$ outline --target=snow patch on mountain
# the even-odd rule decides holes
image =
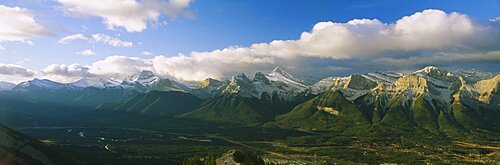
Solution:
[[[319,94],[329,90],[335,89],[339,89],[344,88],[345,84],[349,81],[350,77],[350,76],[346,77],[328,77],[323,79],[311,86],[310,85],[310,90],[312,94]]]
[[[83,88],[92,87],[100,88],[101,89],[111,87],[119,87],[121,83],[117,82],[116,82],[110,79],[92,78],[83,78],[79,80],[69,84],[71,85]]]
[[[387,84],[393,83],[394,82],[398,79],[403,76],[403,74],[395,72],[387,72],[385,73],[381,72],[377,72],[377,71],[375,72],[364,74],[364,77],[376,82],[381,82]]]
[[[1,82],[0,80],[0,91],[7,91],[13,89],[16,85],[12,83],[8,82]]]
[[[311,86],[322,80],[323,79],[310,75],[308,75],[304,77],[302,82],[306,85]]]
[[[20,91],[22,91],[32,89],[38,89],[57,90],[80,90],[81,88],[70,84],[66,84],[60,83],[45,79],[38,79],[36,78],[30,81],[22,82],[14,87],[13,90]]]
[[[416,71],[414,74],[421,75],[426,75],[432,77],[438,77],[449,76],[453,76],[453,74],[445,70],[443,70],[437,67],[432,66],[428,66],[424,68]]]
[[[159,77],[154,75],[153,72],[145,70],[146,71],[142,71],[140,74],[134,75],[128,77],[123,80],[122,84],[131,84],[138,83],[146,86],[150,86],[157,82],[162,78]]]
[[[276,67],[272,72],[267,75],[266,76],[267,79],[271,81],[280,82],[281,82],[290,86],[295,86],[293,87],[305,89],[306,87],[306,85],[301,81],[297,79],[296,79],[291,75],[279,67]]]
[[[106,79],[98,78],[84,78],[76,82],[67,84],[58,83],[53,81],[36,79],[21,83],[14,87],[14,90],[43,89],[47,89],[54,90],[59,89],[80,90],[89,87],[94,87],[103,89],[110,88],[121,88],[127,90],[136,90],[140,92],[156,91],[177,91],[188,92],[198,97],[205,99],[209,99],[228,94],[236,94],[245,97],[254,97],[260,99],[265,95],[282,99],[291,100],[298,97],[310,94],[319,94],[329,90],[343,90],[348,99],[352,101],[368,93],[383,93],[393,96],[402,94],[406,96],[411,93],[411,100],[423,95],[428,99],[435,99],[447,103],[451,102],[455,93],[460,89],[459,93],[466,93],[475,99],[481,101],[486,102],[495,96],[490,93],[498,91],[495,87],[496,80],[488,81],[482,81],[493,78],[495,74],[486,72],[482,72],[475,70],[458,70],[452,73],[433,66],[429,66],[407,75],[395,72],[374,72],[363,74],[356,74],[346,77],[328,77],[318,81],[312,85],[308,85],[303,81],[296,78],[279,67],[274,68],[270,73],[266,74],[258,72],[251,79],[242,73],[232,76],[229,80],[223,81],[212,79],[207,79],[194,88],[190,88],[183,84],[167,78],[162,78],[149,71],[142,71],[141,73],[127,76],[121,75]],[[488,88],[484,89],[482,84],[487,84]],[[482,82],[478,85],[473,85],[477,82]]]
[[[167,78],[162,78],[158,76],[156,76],[153,72],[146,70],[145,70],[140,73],[135,75],[128,76],[122,79],[120,85],[122,87],[126,89],[130,89],[137,90],[142,92],[153,91],[177,91],[186,92],[190,91],[190,88],[181,83],[178,82]],[[120,78],[116,78],[117,80]]]
[[[187,92],[191,89],[181,83],[165,78],[161,78],[155,75],[150,71],[144,71],[139,74],[127,76],[119,75],[107,79],[94,77],[88,78],[83,78],[75,82],[71,83],[60,83],[49,80],[45,80],[36,79],[20,83],[13,89],[20,91],[34,89],[59,90],[81,90],[89,87],[93,87],[103,89],[114,89],[118,88],[128,90],[135,90],[141,92],[146,92],[154,90],[161,91],[178,91]]]
[[[277,67],[270,73],[266,75],[257,71],[252,81],[246,75],[241,73],[235,75],[230,79],[228,84],[222,92],[224,94],[236,94],[245,97],[254,97],[260,99],[264,93],[271,97],[277,96],[281,99],[288,100],[293,100],[295,97],[306,94],[309,87],[299,80],[295,78],[291,75],[282,69]]]
[[[488,72],[484,72],[474,69],[459,69],[454,72],[455,76],[456,75],[462,76],[468,83],[475,83],[482,80],[493,78],[495,75],[495,74]]]
[[[216,97],[220,95],[224,89],[224,88],[227,84],[227,83],[219,81],[215,79],[209,78],[208,78],[203,81],[200,82],[195,88],[190,91],[190,93],[200,98],[204,99],[208,99]]]

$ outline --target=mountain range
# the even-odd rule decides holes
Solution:
[[[83,78],[75,82],[69,83],[60,83],[45,79],[35,79],[28,81],[22,82],[16,85],[11,83],[3,82],[0,89],[5,93],[9,93],[19,98],[40,101],[56,101],[70,103],[82,102],[82,99],[88,105],[99,105],[96,100],[105,100],[108,102],[121,102],[131,98],[137,94],[152,91],[176,91],[190,93],[202,99],[209,99],[217,97],[224,94],[236,93],[244,97],[255,97],[260,99],[262,93],[275,94],[284,99],[292,99],[297,96],[306,94],[309,88],[304,82],[295,78],[277,66],[270,74],[256,73],[252,81],[245,74],[239,74],[232,77],[228,80],[222,81],[209,78],[201,82],[194,88],[190,88],[179,82],[166,78],[161,78],[155,75],[150,71],[144,71],[135,75],[107,78]],[[102,99],[98,99],[103,93],[107,93],[103,97],[113,98],[112,100]],[[61,96],[67,96],[61,100]],[[74,100],[65,100],[70,98]]]
[[[313,82],[300,80],[278,67],[266,74],[258,72],[251,78],[241,72],[224,81],[209,78],[200,82],[194,89],[173,80],[159,77],[147,70],[135,75],[107,79],[85,78],[73,83],[60,83],[48,80],[35,79],[6,88],[1,95],[26,99],[33,101],[54,102],[91,106],[98,110],[116,113],[132,113],[173,117],[248,125],[263,124],[267,127],[308,130],[364,131],[373,132],[396,131],[413,131],[452,134],[469,133],[476,129],[499,129],[497,119],[500,113],[500,97],[499,90],[500,74],[491,73],[474,70],[459,70],[452,72],[430,66],[408,74],[393,72],[374,72],[343,77],[329,77]]]
[[[278,67],[267,73],[258,72],[250,76],[242,73],[233,75],[226,80],[206,79],[193,86],[158,76],[149,71],[144,71],[138,74],[108,78],[84,78],[72,83],[60,83],[49,80],[35,79],[17,84],[3,83],[5,87],[0,93],[0,122],[35,138],[42,139],[46,144],[0,125],[0,161],[14,161],[26,164],[129,164],[137,155],[160,154],[167,155],[181,153],[172,157],[183,158],[194,150],[226,151],[234,144],[242,148],[274,149],[270,151],[290,156],[298,154],[307,155],[327,153],[336,159],[356,160],[364,162],[405,162],[409,160],[427,160],[426,155],[438,156],[435,161],[461,160],[457,164],[467,162],[457,158],[465,156],[476,158],[475,153],[485,154],[484,162],[495,162],[498,151],[489,145],[497,141],[500,129],[500,74],[461,69],[453,72],[430,66],[410,73],[384,72],[373,72],[340,77],[327,77],[319,80],[308,75],[307,80],[297,78]],[[471,140],[470,144],[482,142],[484,148],[460,148],[458,141]],[[180,160],[139,158],[135,161],[163,164],[160,160],[174,163]],[[298,157],[294,157],[283,164],[297,164]],[[202,162],[200,157],[192,157],[191,162]],[[208,152],[208,160],[214,161],[216,157]],[[413,152],[405,153],[411,149],[423,154],[417,155]],[[375,155],[381,158],[373,159],[366,155]],[[332,159],[325,159],[320,162],[337,161]],[[197,151],[190,156],[200,155]],[[404,156],[399,160],[401,152]]]
[[[407,75],[387,73],[372,73],[360,75],[354,75],[336,80],[329,90],[304,103],[297,106],[287,114],[277,116],[275,124],[280,127],[302,129],[317,130],[366,131],[374,133],[386,132],[395,133],[405,131],[414,131],[426,133],[443,133],[449,135],[454,135],[473,132],[478,129],[494,130],[498,131],[500,113],[499,92],[500,75],[488,74],[479,72],[471,74],[472,70],[465,72],[463,70],[453,73],[434,67],[428,67]]]
[[[237,74],[226,80],[218,80],[209,78],[198,83],[196,87],[191,88],[184,84],[171,79],[160,77],[147,70],[135,75],[125,76],[119,76],[108,78],[87,77],[71,83],[61,83],[46,79],[35,79],[17,84],[5,82],[0,82],[0,91],[10,91],[19,93],[37,91],[74,91],[81,92],[91,88],[103,90],[111,90],[134,91],[140,93],[145,93],[151,91],[177,91],[189,93],[201,98],[206,99],[214,98],[223,94],[238,93],[238,95],[245,97],[253,97],[260,98],[264,92],[270,95],[277,94],[284,99],[292,99],[298,96],[314,93],[315,94],[323,92],[333,83],[331,78],[320,80],[309,76],[307,81],[297,79],[279,67],[277,67],[267,74],[259,72],[254,75],[252,80],[243,73]]]

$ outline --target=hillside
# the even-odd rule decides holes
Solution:
[[[145,115],[153,115],[171,117],[192,111],[199,107],[199,105],[204,101],[190,94],[182,92],[170,91],[166,92],[160,91],[151,91],[151,92],[140,94],[121,104],[113,108],[112,107],[112,111],[117,113],[122,112],[133,113]],[[107,105],[109,106],[103,105],[99,108],[103,109],[111,109],[108,104]]]
[[[185,118],[227,123],[233,123],[247,125],[257,124],[273,120],[276,115],[283,114],[287,112],[296,105],[300,103],[303,100],[291,101],[282,100],[275,96],[274,98],[264,93],[261,99],[250,97],[243,97],[236,94],[227,94],[206,102],[199,108],[194,111],[182,115],[179,117]]]
[[[500,110],[498,102],[498,86],[500,75],[472,83],[465,82],[461,75],[455,75],[447,71],[432,67],[428,67],[411,74],[389,81],[382,81],[363,75],[352,75],[346,81],[332,85],[330,90],[316,97],[297,106],[289,113],[276,117],[276,125],[283,128],[314,130],[328,130],[362,134],[368,133],[381,134],[394,134],[410,132],[453,135],[474,134],[483,130],[499,132],[498,126],[499,122],[494,119],[500,117]]]
[[[41,164],[46,165],[61,164],[65,161],[58,156],[45,145],[37,140],[28,137],[12,129],[6,127],[0,124],[0,164],[5,165],[13,165],[20,164],[18,165],[31,164]]]

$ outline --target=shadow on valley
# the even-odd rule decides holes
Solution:
[[[72,164],[215,164],[233,163],[262,164],[372,164],[376,163],[431,164],[493,164],[500,160],[500,94],[499,89],[500,75],[487,74],[483,77],[473,79],[462,75],[459,71],[452,73],[432,66],[407,75],[391,72],[386,73],[376,72],[345,77],[330,77],[309,86],[278,67],[266,75],[259,72],[251,79],[244,74],[238,74],[225,81],[207,79],[192,89],[172,80],[159,78],[148,72],[109,87],[82,87],[43,80],[33,80],[16,86],[13,90],[0,92],[0,122],[24,134],[15,133],[16,137],[29,136],[38,152],[19,154],[19,146],[4,147],[11,152],[0,151],[0,156],[16,153],[28,161],[51,159],[57,164],[68,161]],[[60,155],[56,158],[49,156],[40,159],[39,155]],[[0,136],[11,141],[17,140],[9,136]]]

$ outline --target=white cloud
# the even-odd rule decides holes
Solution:
[[[77,80],[83,77],[107,77],[121,75],[128,75],[135,74],[139,73],[144,70],[154,70],[151,61],[139,58],[120,56],[110,56],[103,60],[94,63],[90,65],[70,64],[72,65],[58,64],[53,64],[46,67],[42,72],[46,78],[62,82],[72,82]]]
[[[34,71],[24,68],[23,66],[11,64],[0,64],[0,75],[7,75],[25,77],[31,77],[35,75]]]
[[[89,42],[101,42],[112,46],[119,47],[131,47],[133,46],[133,42],[123,41],[117,38],[114,38],[104,34],[94,34],[90,35],[82,34],[74,34],[61,38],[59,41],[59,43],[66,43],[75,40],[85,40]]]
[[[110,56],[103,60],[94,63],[89,66],[88,65],[89,71],[90,73],[98,75],[105,75],[126,74],[133,74],[141,72],[143,70],[152,70],[152,62],[149,60],[134,57],[116,56]]]
[[[186,81],[199,80],[207,77],[222,78],[226,72],[231,72],[237,70],[247,70],[250,68],[261,66],[265,66],[273,63],[273,59],[263,58],[245,57],[245,52],[238,54],[233,54],[228,57],[227,58],[225,53],[229,51],[234,51],[234,49],[238,49],[245,50],[242,48],[232,48],[228,49],[211,52],[214,54],[200,53],[196,53],[190,57],[182,55],[172,57],[158,56],[151,59],[144,59],[135,57],[117,56],[110,56],[103,60],[95,62],[87,66],[78,66],[85,69],[79,69],[85,72],[77,72],[80,74],[75,74],[64,65],[51,65],[44,69],[45,76],[56,76],[71,77],[80,76],[84,77],[89,76],[106,76],[127,75],[139,73],[144,70],[148,70],[153,71],[160,75],[168,77],[173,77],[180,80],[188,80]]]
[[[499,29],[494,27],[485,27],[473,23],[468,16],[457,13],[447,13],[437,10],[426,10],[404,17],[393,23],[383,23],[376,19],[354,19],[346,23],[324,22],[319,22],[308,32],[303,32],[298,40],[275,40],[271,42],[254,44],[248,47],[229,47],[224,49],[207,52],[193,52],[188,55],[180,54],[176,56],[157,56],[151,59],[120,56],[112,56],[87,66],[89,73],[96,75],[129,74],[136,73],[142,70],[151,70],[161,75],[187,81],[200,80],[210,77],[215,78],[222,78],[231,73],[238,72],[252,73],[256,71],[266,70],[278,65],[283,66],[296,72],[305,71],[325,72],[342,68],[367,68],[381,66],[385,66],[389,69],[394,70],[433,63],[437,61],[459,63],[473,60],[486,61],[500,61],[498,42],[499,38],[492,34],[498,34]],[[332,67],[332,64],[324,64],[331,61],[346,65]]]
[[[164,14],[171,17],[175,17],[179,13],[185,10],[191,2],[191,0],[171,0],[167,1],[155,0],[138,1],[134,0],[88,0],[84,1],[78,0],[58,0],[64,9],[66,13],[75,16],[94,16],[101,17],[108,29],[115,29],[115,27],[121,27],[125,28],[127,32],[140,32],[148,28],[148,22],[157,23],[160,15]]]
[[[33,43],[28,39],[38,36],[46,35],[47,33],[42,25],[39,24],[35,19],[31,11],[27,9],[18,7],[11,7],[0,5],[0,43],[9,41],[20,42],[29,44]]]
[[[76,52],[77,55],[88,56],[96,55],[95,54],[95,52],[91,51],[93,50],[87,49],[80,52]]]
[[[488,20],[491,22],[500,22],[500,17],[495,17],[497,18],[492,18]]]
[[[345,59],[362,58],[382,52],[393,51],[436,50],[445,49],[453,46],[458,47],[463,46],[464,41],[473,36],[477,30],[467,16],[457,13],[447,14],[438,10],[425,10],[409,16],[404,17],[392,24],[386,24],[374,19],[358,19],[352,20],[346,23],[324,22],[317,23],[313,28],[311,32],[303,32],[298,40],[276,40],[269,43],[254,44],[249,48],[255,50],[260,53],[268,54],[270,53],[284,58],[288,58],[296,56],[308,56],[339,59]]]
[[[275,65],[276,57],[270,56],[254,55],[254,50],[243,48],[232,47],[221,50],[217,50],[210,52],[194,52],[189,56],[180,55],[171,57],[157,56],[151,60],[155,71],[159,74],[173,77],[179,79],[190,81],[197,80],[201,80],[208,77],[216,78],[220,78],[224,77],[226,73],[237,72],[242,72],[259,70],[259,68],[267,68],[272,65]]]
[[[146,56],[152,55],[154,53],[147,51],[143,51],[142,54]]]
[[[91,77],[96,76],[89,73],[89,67],[78,64],[73,64],[69,65],[61,64],[60,65],[56,64],[53,64],[48,66],[41,72],[46,76],[45,78],[56,80],[60,82],[73,82],[81,78],[82,77]]]
[[[65,65],[65,64],[58,65],[56,64],[52,64],[47,67],[42,71],[44,74],[48,74],[61,75],[71,77],[83,77],[88,76],[91,74],[88,72],[88,68],[82,65],[78,64]]]

